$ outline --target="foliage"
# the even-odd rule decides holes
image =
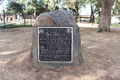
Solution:
[[[120,20],[120,0],[116,0],[116,3],[115,1],[114,5],[112,9],[113,11],[112,10],[112,15],[119,15],[118,19],[119,18]]]
[[[59,7],[57,6],[56,5],[55,10],[59,10]]]
[[[16,0],[15,2],[20,4],[24,4],[25,6],[24,13],[29,14],[30,15],[31,13],[31,15],[35,13],[36,14],[39,15],[41,13],[45,12],[45,5],[43,1],[39,0],[40,1],[36,0]],[[35,11],[36,11],[37,12],[35,12]]]
[[[24,4],[20,4],[14,1],[10,3],[9,4],[7,8],[7,13],[23,13],[24,8],[25,10],[25,5]]]
[[[74,14],[72,15],[76,15],[76,13],[77,13],[75,9],[69,7],[69,10]]]
[[[44,2],[39,1],[37,4],[36,11],[36,15],[39,15],[41,13],[46,12],[46,10]]]
[[[50,11],[59,10],[58,4],[59,4],[61,0],[14,0],[16,1],[11,2],[13,1],[9,1],[10,4],[8,4],[14,6],[13,3],[20,4],[24,4],[24,11],[23,9],[24,13],[29,14],[34,14],[39,15],[41,13],[45,12],[47,8],[46,7],[47,4],[49,9],[47,10]],[[12,8],[13,9],[7,9],[7,12],[11,13],[15,13],[15,10],[17,13],[19,9],[20,11],[19,7],[18,10],[16,10]],[[11,8],[11,6],[8,6],[8,8]]]
[[[92,22],[92,19],[94,23],[94,17],[93,17],[95,13],[99,14],[98,16],[100,16],[99,8],[100,10],[101,5],[101,1],[99,0],[88,0],[86,1],[88,5],[89,3],[91,7],[91,11],[90,22]]]
[[[62,0],[43,0],[44,4],[47,5],[48,5],[49,11],[52,11],[59,10],[58,4],[59,6]]]
[[[97,32],[102,32],[102,28],[100,27],[99,26]]]
[[[63,7],[68,8],[72,8],[77,10],[77,8],[84,6],[85,6],[85,2],[87,1],[84,0],[64,0],[62,1]]]
[[[25,23],[25,19],[24,12],[23,12],[25,8],[25,5],[23,4],[18,3],[14,1],[12,2],[10,2],[7,8],[7,13],[15,13],[16,18],[17,17],[16,13],[22,13],[22,15],[24,19],[24,25]]]
[[[35,5],[31,2],[29,2],[27,3],[31,5],[28,6],[30,6],[27,10],[27,14],[33,14],[34,13],[34,9],[36,9],[36,15],[40,15],[38,14],[45,12],[46,10],[44,6],[46,4],[42,3],[44,2],[38,1],[36,5],[34,6],[36,7],[32,7]]]
[[[120,24],[111,24],[111,26],[120,28]]]
[[[96,22],[98,24],[99,24],[100,18],[100,16],[98,16]]]
[[[24,12],[27,13],[27,11],[34,8],[34,6],[31,6],[30,2],[33,2],[30,0],[16,0],[17,3],[24,4],[25,5],[25,9]]]
[[[79,18],[80,14],[79,11],[81,11],[81,7],[84,6],[85,6],[86,2],[85,0],[62,0],[63,7],[68,9],[72,12],[75,17],[76,15],[76,19]]]
[[[24,4],[24,13],[29,14],[37,13],[35,14],[39,15],[41,13],[46,12],[44,11],[48,8],[49,11],[52,11],[62,9],[66,9],[64,10],[69,9],[75,16],[79,16],[79,9],[82,8],[80,7],[84,5],[85,7],[84,2],[85,4],[85,0],[15,0],[14,2],[21,4]]]

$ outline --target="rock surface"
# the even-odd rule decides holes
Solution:
[[[58,10],[60,11],[56,11],[44,13],[40,14],[37,18],[33,28],[33,39],[31,51],[31,62],[34,67],[43,68],[41,69],[50,68],[54,68],[66,66],[73,66],[81,64],[83,61],[81,50],[81,41],[80,34],[80,30],[77,24],[76,23],[74,16],[68,11],[64,10]],[[38,62],[38,27],[73,27],[73,62],[71,63],[46,63]]]

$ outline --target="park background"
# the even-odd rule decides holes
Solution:
[[[102,0],[85,0],[87,1],[81,0],[25,0],[27,1],[21,0],[1,0],[0,3],[0,26],[3,27],[4,25],[4,24],[13,26],[17,24],[18,28],[20,26],[26,25],[27,26],[32,26],[34,24],[35,20],[40,13],[49,12],[57,10],[67,10],[69,11],[75,16],[76,22],[87,23],[94,23],[98,24],[100,20],[100,15],[102,8],[102,3],[100,1]],[[111,8],[111,26],[119,27],[120,20],[119,19],[119,11],[120,13],[119,4],[119,0],[115,0],[115,1]],[[5,18],[4,16],[5,14]]]
[[[0,0],[0,4],[0,8],[2,9],[1,13],[3,16],[4,12],[8,17],[15,17],[15,15],[21,16],[22,20],[23,21],[19,22],[20,17],[16,17],[14,21],[8,21],[0,23],[0,76],[0,80],[120,80],[120,35],[119,20],[118,23],[119,17],[119,9],[120,0],[67,0],[41,0],[43,1],[37,0],[6,0]],[[59,68],[55,69],[49,69],[33,68],[30,63],[30,54],[32,43],[32,37],[33,29],[32,25],[33,25],[36,18],[33,17],[37,17],[40,13],[53,11],[58,10],[57,4],[60,7],[59,10],[69,10],[74,15],[81,32],[81,50],[84,61],[84,63],[80,65],[73,67],[72,66]],[[97,30],[100,24],[106,24],[108,29],[110,28],[112,30],[103,29],[105,27],[106,29],[106,26],[100,26],[99,30],[101,30],[101,33],[98,33]],[[108,16],[115,17],[113,21],[114,23],[107,22],[113,20],[108,17]],[[14,6],[6,5],[3,8],[1,5],[6,4],[8,3],[6,1],[12,5],[14,4]],[[95,11],[94,16],[98,16],[95,22],[92,21],[94,21],[93,16],[93,11],[94,13]],[[80,21],[80,15],[87,15],[89,12],[89,16],[84,16]],[[81,13],[80,12],[78,16],[78,7],[79,9],[81,5]],[[31,16],[30,19],[29,18],[27,22],[27,16]],[[64,4],[61,9],[61,5],[64,3]],[[85,11],[86,12],[82,14],[83,11],[84,12]],[[32,24],[32,19],[34,20]],[[100,21],[101,19],[101,23],[99,23]],[[36,4],[37,6],[34,5]],[[11,11],[13,12],[8,12]],[[88,17],[90,18],[85,18]],[[5,28],[4,26],[5,23]]]

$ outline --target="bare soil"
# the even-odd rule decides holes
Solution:
[[[30,63],[30,53],[32,42],[32,28],[18,28],[4,29],[0,29],[0,80],[120,80],[120,32],[113,31],[113,30],[109,33],[98,33],[96,32],[96,28],[81,27],[81,45],[84,62],[82,65],[74,66],[76,67],[71,67],[71,66],[54,69],[45,69],[47,70],[33,68]]]

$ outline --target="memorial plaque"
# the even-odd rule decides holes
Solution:
[[[73,47],[72,49],[73,45],[73,28],[71,27],[38,27],[38,62],[72,62],[73,60]]]

